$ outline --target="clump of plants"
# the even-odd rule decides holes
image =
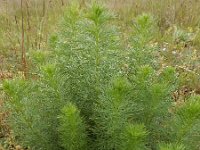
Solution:
[[[63,149],[70,150],[147,150],[165,150],[172,149],[177,150],[192,149],[197,150],[199,147],[199,134],[195,134],[195,130],[199,132],[200,98],[196,96],[190,98],[187,103],[179,106],[174,104],[171,94],[176,88],[178,79],[177,73],[173,67],[166,67],[158,70],[155,64],[155,54],[157,47],[150,46],[152,39],[151,35],[153,30],[157,28],[152,16],[148,15],[142,15],[137,18],[133,28],[135,34],[130,35],[129,39],[129,47],[123,47],[120,28],[115,25],[116,16],[112,14],[99,4],[95,3],[82,10],[77,4],[71,4],[67,9],[65,15],[59,24],[60,28],[60,32],[52,37],[51,42],[52,47],[50,59],[43,59],[43,53],[36,53],[32,59],[33,61],[39,59],[41,62],[37,64],[37,79],[32,79],[26,80],[17,78],[13,80],[4,82],[3,86],[7,99],[5,108],[10,110],[11,113],[8,122],[10,125],[16,140],[25,147],[30,147],[30,149],[55,150]]]

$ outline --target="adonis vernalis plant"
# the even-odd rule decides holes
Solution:
[[[146,14],[141,15],[136,18],[132,28],[133,32],[130,36],[128,41],[130,46],[123,46],[120,28],[116,24],[117,17],[100,5],[95,3],[85,8],[80,8],[79,5],[73,3],[68,7],[64,16],[59,24],[60,30],[58,33],[54,33],[50,41],[51,50],[49,55],[45,55],[41,52],[34,54],[31,59],[36,66],[38,75],[37,79],[32,79],[26,80],[17,78],[10,81],[5,81],[3,86],[7,100],[5,108],[11,110],[10,116],[8,122],[12,129],[15,139],[25,147],[35,150],[91,150],[189,150],[199,150],[200,97],[196,96],[191,97],[187,102],[180,106],[174,104],[171,94],[177,87],[178,83],[178,75],[173,67],[158,68],[155,61],[156,59],[155,54],[158,47],[150,46],[157,28],[154,18],[150,15]]]

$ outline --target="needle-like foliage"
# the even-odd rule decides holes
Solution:
[[[18,142],[34,150],[59,150],[63,149],[70,150],[178,150],[198,150],[200,145],[199,141],[200,107],[200,100],[198,96],[191,97],[182,105],[173,102],[171,94],[177,88],[178,75],[173,67],[158,68],[156,65],[155,52],[158,47],[152,46],[153,36],[157,29],[156,24],[152,16],[144,14],[136,18],[133,27],[134,34],[130,35],[128,46],[123,47],[121,43],[120,28],[115,25],[115,21],[116,17],[102,6],[96,3],[83,9],[79,5],[72,3],[67,9],[65,14],[59,25],[60,29],[58,33],[54,33],[50,40],[51,50],[48,55],[41,53],[35,53],[31,58],[33,64],[36,68],[37,78],[27,80],[21,79],[16,79],[9,81],[5,81],[3,86],[7,99],[6,104],[6,108],[10,110],[9,123],[13,131],[13,135]]]
[[[85,127],[85,126],[81,117],[80,118],[80,113],[77,108],[73,104],[69,103],[62,109],[61,114],[59,117],[60,123],[59,130],[61,142],[62,147],[66,150],[87,150],[86,144],[87,146],[87,142],[86,138],[87,138]]]
[[[164,144],[160,145],[160,150],[185,150],[185,147],[183,145],[179,144],[175,144],[177,143],[173,144]]]

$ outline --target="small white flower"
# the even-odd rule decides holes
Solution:
[[[172,53],[174,56],[177,52],[176,51],[172,51]]]

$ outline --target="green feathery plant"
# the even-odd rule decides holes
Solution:
[[[50,60],[46,59],[42,53],[34,53],[34,57],[31,59],[33,64],[37,65],[37,78],[32,80],[16,79],[4,82],[4,89],[7,99],[6,104],[6,108],[10,110],[10,116],[8,121],[18,142],[33,149],[50,150],[59,150],[63,149],[70,150],[86,149],[97,150],[172,150],[199,150],[199,112],[200,108],[199,97],[195,96],[190,98],[187,102],[180,106],[173,104],[171,93],[176,89],[178,77],[174,68],[170,67],[162,68],[162,70],[156,70],[154,53],[157,47],[151,46],[152,36],[156,29],[152,16],[144,15],[137,17],[133,30],[138,34],[131,35],[128,51],[127,59],[121,58],[127,54],[123,49],[121,42],[119,28],[115,27],[113,20],[116,18],[104,8],[96,4],[81,10],[78,5],[72,4],[67,8],[65,15],[59,26],[61,31],[50,39],[51,50]]]
[[[112,20],[113,16],[104,9],[96,4],[95,4],[88,9],[90,10],[81,10],[76,6],[72,6],[66,14],[61,24],[61,32],[59,33],[55,53],[56,59],[58,67],[60,70],[61,76],[65,77],[63,81],[64,82],[65,98],[75,103],[84,115],[89,118],[92,113],[93,103],[98,100],[100,95],[104,90],[105,85],[108,83],[113,75],[117,75],[119,71],[119,57],[120,45],[119,34],[116,27],[110,24]]]
[[[156,24],[156,21],[151,15],[147,14],[144,14],[137,16],[133,23],[132,27],[133,33],[131,34],[129,47],[128,48],[128,54],[127,58],[128,58],[130,64],[129,65],[134,67],[129,68],[129,72],[135,72],[137,68],[143,65],[151,65],[156,66],[155,57],[155,52],[158,48],[155,44],[156,36],[158,33],[158,28]]]
[[[139,69],[138,69],[136,74],[131,77],[132,89],[132,99],[136,105],[133,109],[134,115],[133,120],[139,123],[144,123],[145,127],[146,127],[148,132],[149,132],[148,137],[148,142],[150,147],[155,148],[155,147],[160,141],[169,139],[168,138],[168,134],[165,130],[165,125],[166,123],[169,119],[169,114],[168,110],[172,101],[171,97],[170,96],[171,92],[174,90],[174,86],[176,79],[175,72],[173,68],[168,68],[164,69],[159,75],[152,67],[146,66],[144,66]]]
[[[183,145],[179,144],[161,144],[160,146],[160,150],[185,150],[185,147]]]
[[[94,129],[97,137],[97,148],[95,149],[106,150],[117,149],[121,150],[126,149],[128,150],[137,147],[139,148],[143,143],[142,139],[146,137],[146,131],[143,126],[132,124],[132,117],[133,119],[134,115],[132,112],[132,108],[135,107],[134,103],[133,103],[130,95],[131,93],[131,86],[127,79],[121,78],[115,80],[111,86],[105,94],[101,96],[101,100],[100,101],[96,103],[95,109],[96,113],[94,113],[94,119],[96,124],[96,128]]]
[[[56,48],[54,58],[50,65],[43,63],[43,56],[39,53],[35,53],[33,63],[39,59],[44,66],[39,66],[40,72],[38,75],[39,79],[35,81],[25,81],[21,80],[7,81],[4,84],[5,91],[15,102],[10,100],[8,103],[15,113],[12,113],[10,120],[17,140],[25,145],[29,146],[33,149],[60,149],[60,143],[55,139],[58,139],[58,134],[57,129],[59,125],[57,116],[59,115],[62,108],[67,102],[71,101],[75,103],[86,118],[90,118],[93,103],[98,100],[103,88],[114,74],[117,75],[118,67],[117,55],[119,47],[119,36],[115,27],[109,24],[109,20],[113,17],[101,7],[97,5],[92,6],[89,11],[79,9],[76,5],[72,5],[68,10],[61,24],[61,36],[52,42],[56,42]],[[18,115],[19,119],[18,120],[14,119],[17,114],[19,107],[26,107],[24,108],[28,113]],[[20,92],[15,91],[10,93],[10,90],[20,90]],[[19,85],[22,81],[25,85],[23,86]],[[30,119],[23,119],[23,117],[32,118]],[[26,127],[25,131],[20,127]],[[9,86],[13,86],[15,88],[9,88]],[[91,120],[86,120],[91,124]],[[15,105],[19,103],[20,106]]]
[[[186,149],[195,149],[193,150],[199,149],[200,143],[199,144],[200,134],[200,97],[198,96],[192,96],[192,97],[188,99],[186,103],[183,104],[183,105],[176,109],[175,114],[176,114],[173,119],[172,138],[173,139],[176,141],[185,145]]]
[[[61,82],[56,73],[56,69],[54,65],[49,65],[42,67],[40,75],[42,77],[36,81],[25,81],[22,79],[16,79],[12,81],[4,81],[4,91],[8,94],[10,98],[7,104],[7,108],[10,108],[11,114],[9,121],[14,132],[14,135],[16,135],[16,140],[25,145],[23,146],[29,146],[33,149],[49,149],[47,150],[55,149],[59,149],[58,142],[57,143],[58,135],[57,131],[58,125],[58,120],[57,116],[60,114],[60,110],[65,103],[62,98],[62,91],[60,91],[60,86]]]
[[[62,146],[65,150],[87,150],[87,141],[86,128],[83,122],[81,116],[80,118],[80,113],[78,109],[73,104],[69,103],[62,109],[61,114],[59,117],[60,123],[59,130],[60,140],[61,138],[60,142]]]
[[[122,142],[120,148],[120,150],[139,150],[146,149],[146,145],[144,144],[146,144],[145,139],[147,135],[147,130],[146,130],[144,125],[142,124],[128,124],[126,127],[122,137]]]
[[[151,16],[153,15],[147,14],[144,14],[137,16],[135,20],[133,22],[133,30],[134,28],[133,32],[134,36],[133,39],[134,41],[134,45],[137,45],[137,47],[143,47],[147,46],[148,42],[153,41],[151,40],[155,40],[156,34],[159,34],[155,32],[159,31],[158,30],[158,28],[156,24],[156,20]]]

